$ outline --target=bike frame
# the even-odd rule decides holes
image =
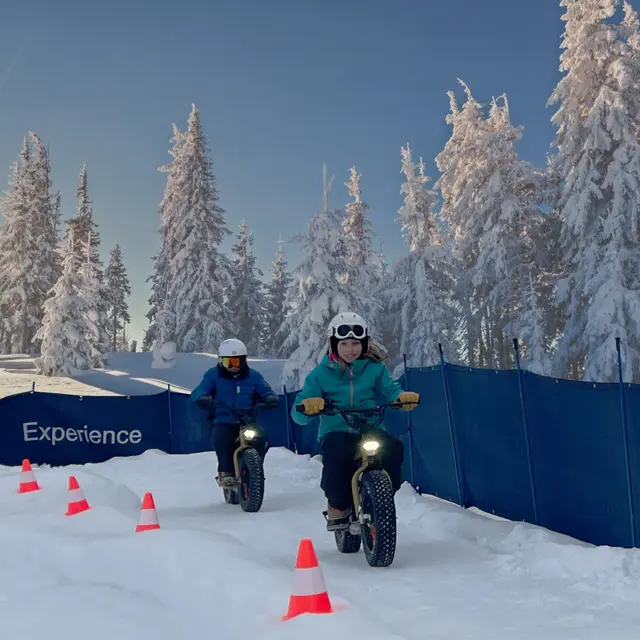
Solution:
[[[239,456],[244,450],[252,446],[245,436],[244,431],[249,428],[256,432],[256,437],[259,437],[265,433],[256,423],[256,410],[261,407],[269,407],[270,405],[263,403],[257,403],[246,409],[238,409],[230,406],[223,402],[213,400],[211,406],[218,406],[226,408],[238,418],[239,424],[239,436],[238,438],[239,444],[234,451],[233,457],[234,471],[236,481],[240,481]]]
[[[373,429],[380,426],[384,419],[384,414],[388,408],[399,408],[405,405],[419,403],[404,403],[394,402],[365,409],[340,409],[334,402],[329,402],[318,415],[341,415],[350,428],[357,427],[361,435],[360,444],[360,451],[355,456],[354,460],[361,460],[361,464],[352,476],[351,483],[352,496],[355,518],[361,522],[361,506],[359,485],[360,479],[364,473],[376,460],[381,455],[377,452],[370,454],[363,450],[362,443],[366,440],[367,428]],[[372,423],[367,422],[362,418],[367,415],[372,416],[378,414],[378,419]],[[304,413],[304,405],[297,405],[297,411]],[[391,479],[386,469],[382,470],[391,483]],[[349,416],[354,416],[356,425],[349,420]],[[366,428],[358,428],[358,423]]]

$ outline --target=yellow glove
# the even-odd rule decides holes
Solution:
[[[397,399],[398,402],[403,403],[413,403],[411,404],[403,405],[401,408],[406,411],[411,411],[415,409],[419,400],[419,394],[412,392],[402,392]]]
[[[324,409],[325,403],[324,398],[308,398],[302,401],[302,405],[304,406],[306,416],[307,415],[314,415],[320,413]]]

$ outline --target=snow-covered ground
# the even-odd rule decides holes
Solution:
[[[109,368],[92,370],[70,378],[51,378],[37,374],[34,364],[33,358],[25,355],[0,355],[0,397],[30,391],[34,382],[36,391],[83,395],[144,395],[157,393],[167,388],[167,384],[171,384],[172,390],[189,392],[198,384],[207,369],[217,364],[217,357],[212,354],[177,354],[175,367],[168,369],[152,369],[152,354],[148,352],[129,353],[125,352],[109,353]],[[281,392],[280,380],[284,360],[275,360],[249,359],[250,366],[261,372],[265,379],[277,392]]]
[[[595,548],[532,526],[490,518],[430,497],[418,497],[406,484],[397,496],[399,523],[398,548],[395,563],[387,569],[370,569],[362,553],[352,556],[339,555],[322,519],[323,497],[319,487],[320,463],[276,448],[266,458],[266,495],[262,511],[252,515],[224,503],[214,480],[215,454],[170,456],[151,451],[141,456],[81,467],[34,469],[43,491],[18,496],[19,469],[0,468],[0,625],[2,638],[73,640],[220,638],[239,638],[324,640],[328,637],[422,640],[429,639],[465,640],[528,639],[561,640],[637,639],[640,626],[640,554],[636,551]],[[299,540],[305,536],[313,539],[330,598],[345,608],[329,616],[303,616],[284,623],[279,619],[287,610]],[[162,529],[135,534],[141,498],[146,491],[153,492]],[[93,510],[65,518],[67,476],[74,473]]]

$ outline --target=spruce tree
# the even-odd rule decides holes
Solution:
[[[108,323],[111,351],[119,351],[118,344],[120,332],[124,333],[125,324],[130,322],[127,298],[132,292],[123,259],[121,246],[117,243],[110,253],[110,260],[105,272],[106,286],[109,298]]]
[[[265,316],[263,284],[260,279],[263,275],[262,271],[256,267],[256,260],[253,254],[253,235],[248,228],[247,223],[241,222],[236,244],[232,247],[231,268],[231,285],[227,292],[228,306],[234,327],[234,336],[245,343],[249,352],[255,355],[260,355],[260,347],[261,331]]]
[[[279,238],[276,257],[272,264],[271,275],[271,281],[267,286],[265,301],[265,318],[262,343],[265,357],[277,358],[286,357],[290,354],[284,352],[283,347],[286,335],[283,330],[283,326],[290,310],[288,292],[293,279],[288,270],[288,266],[282,246],[284,242]]]
[[[219,251],[219,245],[229,232],[226,226],[224,209],[219,206],[219,197],[212,162],[208,156],[206,141],[197,109],[194,104],[188,122],[187,132],[183,134],[175,130],[173,156],[161,209],[161,249],[156,258],[152,283],[153,287],[152,306],[148,315],[152,323],[145,337],[145,348],[156,342],[174,341],[180,352],[206,351],[215,353],[220,342],[233,332],[233,324],[223,296],[232,283],[228,259]]]
[[[51,297],[45,302],[43,323],[35,336],[41,345],[41,356],[34,361],[39,373],[48,376],[71,376],[78,370],[86,370],[92,367],[92,344],[88,341],[93,329],[87,322],[89,306],[86,300],[81,294],[83,286],[83,277],[80,273],[83,260],[82,254],[77,251],[72,232],[67,235],[67,244],[60,251],[63,271],[55,285]]]
[[[559,302],[566,320],[557,351],[557,373],[590,380],[617,381],[617,355],[613,339],[620,336],[625,352],[623,376],[626,381],[637,381],[640,368],[640,284],[636,275],[640,270],[640,244],[639,229],[640,207],[640,66],[638,60],[638,19],[630,5],[625,4],[625,18],[622,24],[611,22],[619,5],[618,0],[562,0],[561,5],[566,8],[560,70],[565,74],[550,98],[550,104],[560,105],[552,119],[558,130],[556,141],[562,181],[559,203],[563,273],[557,285]]]

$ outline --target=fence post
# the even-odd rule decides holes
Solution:
[[[448,384],[446,374],[445,363],[443,353],[442,344],[438,342],[438,347],[440,359],[440,363],[444,387],[447,411],[453,454],[454,465],[460,505],[465,508],[459,470],[458,456],[453,425]]]
[[[171,453],[175,453],[175,447],[173,438],[172,419],[172,413],[171,392],[171,388],[169,383],[168,386],[168,411],[169,433],[170,441]]]
[[[291,424],[290,409],[289,405],[287,392],[286,385],[283,385],[284,401],[285,401],[286,417],[287,439],[287,447],[293,452],[297,454],[297,449],[293,435]]]
[[[534,516],[534,524],[538,525],[538,512],[534,478],[528,426],[526,411],[522,371],[520,363],[518,339],[514,337],[513,341],[518,377],[523,425],[525,434],[525,442],[528,464],[528,468]]]
[[[415,479],[415,475],[413,451],[412,421],[412,412],[407,412],[406,415],[407,427],[407,431],[409,443],[410,476],[411,480],[410,481],[413,487],[420,493],[416,486]],[[406,354],[403,354],[404,371],[406,379],[406,390],[410,391],[410,377],[407,362]]]
[[[636,538],[636,532],[632,485],[628,438],[628,427],[626,415],[626,406],[624,392],[624,388],[620,342],[620,338],[616,336],[616,346],[618,362],[619,384],[623,433],[623,437],[628,494],[630,521],[631,519],[631,534],[633,547],[637,547]]]

